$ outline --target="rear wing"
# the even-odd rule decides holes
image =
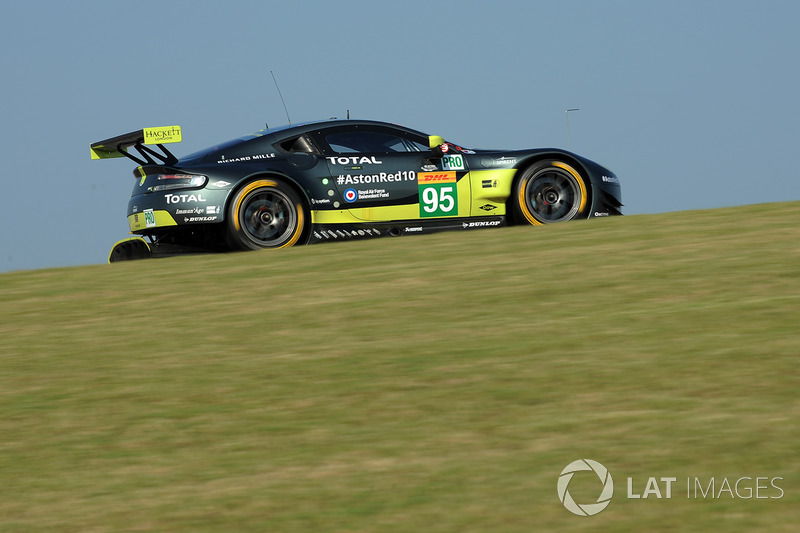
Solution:
[[[178,160],[163,144],[181,142],[182,138],[180,125],[163,127],[147,128],[90,144],[91,159],[101,159],[127,157],[140,165],[153,164],[175,164]],[[128,151],[132,146],[140,156],[133,155]],[[160,149],[161,153],[150,148],[146,145],[155,145]]]

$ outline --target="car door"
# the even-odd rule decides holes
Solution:
[[[458,216],[461,205],[468,211],[469,191],[467,187],[463,205],[459,203],[456,171],[444,171],[445,159],[435,158],[429,148],[425,137],[402,130],[370,125],[351,125],[331,128],[318,132],[318,142],[323,147],[332,179],[347,208],[355,218],[368,221],[412,220],[417,218]]]

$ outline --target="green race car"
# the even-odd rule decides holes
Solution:
[[[127,157],[138,164],[127,214],[132,237],[115,244],[108,261],[202,252],[285,247],[300,244],[505,226],[511,224],[542,224],[622,214],[620,181],[613,172],[583,157],[561,149],[493,150],[472,150],[399,125],[367,120],[331,120],[271,128],[179,158],[164,145],[182,140],[179,126],[144,129],[91,144],[91,158]]]

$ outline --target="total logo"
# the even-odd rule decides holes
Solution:
[[[167,204],[186,203],[191,203],[204,202],[208,201],[200,194],[168,194],[164,196]]]
[[[344,198],[346,202],[350,203],[355,202],[358,198],[358,193],[355,189],[351,188],[348,188],[344,193]]]
[[[343,157],[329,157],[325,158],[332,164],[345,165],[351,164],[352,165],[375,164],[382,164],[383,161],[377,160],[375,156],[367,157],[369,156],[349,156]]]

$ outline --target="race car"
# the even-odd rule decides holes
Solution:
[[[90,147],[92,159],[127,157],[139,165],[134,171],[135,182],[127,213],[132,236],[116,244],[109,255],[109,262],[188,253],[287,247],[302,244],[504,226],[512,224],[544,224],[621,214],[621,183],[613,172],[590,160],[562,149],[492,150],[465,149],[460,145],[398,125],[378,121],[336,119],[270,128],[178,158],[164,145],[182,141],[180,126],[147,128],[94,143]]]

